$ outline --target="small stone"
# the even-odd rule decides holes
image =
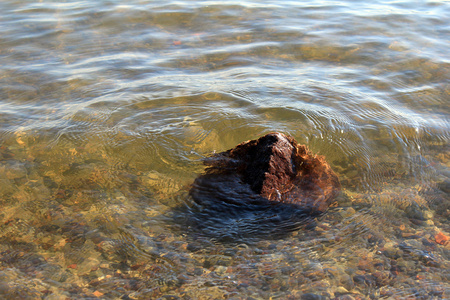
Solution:
[[[165,295],[161,297],[156,300],[176,300],[181,299],[181,298],[175,295]]]
[[[429,210],[424,210],[423,213],[423,217],[427,220],[429,220],[433,218],[433,212]]]
[[[343,287],[349,290],[353,289],[354,285],[354,283],[351,277],[347,274],[342,274],[339,279],[339,283],[343,285]]]
[[[203,248],[200,245],[192,243],[189,243],[186,248],[188,251],[192,252],[196,252],[201,250]]]
[[[391,280],[391,276],[389,271],[376,271],[378,272],[374,272],[373,275],[375,279],[377,286],[379,286],[379,287],[387,285]]]
[[[88,273],[92,270],[93,270],[99,267],[99,263],[98,259],[94,258],[88,257],[82,263],[78,265],[78,270],[80,274],[83,274]]]
[[[351,170],[345,174],[348,178],[353,179],[351,178],[355,178],[357,177],[359,173],[358,174],[358,170],[354,169],[355,170]]]
[[[356,213],[355,209],[351,207],[346,207],[348,208],[343,209],[340,211],[340,215],[343,219],[348,218],[355,214]]]
[[[341,286],[339,287],[335,290],[335,293],[344,294],[348,293],[348,290],[345,288]]]
[[[312,293],[311,293],[306,293],[301,296],[301,300],[326,300],[326,297],[316,294]]]
[[[390,243],[389,247],[388,244],[385,244],[383,252],[386,257],[393,259],[395,259],[399,257],[398,249],[397,249],[392,245]]]
[[[341,193],[336,199],[336,203],[337,202],[339,207],[347,207],[352,206],[352,202],[350,197],[345,193]]]
[[[94,296],[99,298],[105,294],[97,290],[94,292],[93,293]]]
[[[397,263],[397,267],[400,268],[400,271],[404,272],[411,269],[414,269],[415,263],[416,262],[412,261],[398,260]]]
[[[333,299],[336,300],[355,300],[355,298],[353,296],[349,295],[341,295]]]
[[[420,238],[420,236],[413,233],[402,232],[401,234],[402,238],[407,239],[416,239]]]
[[[448,236],[441,232],[439,232],[435,237],[436,243],[443,245],[447,243],[449,241],[449,237]]]
[[[426,221],[425,220],[425,225],[429,227],[431,227],[435,225],[433,221],[431,219]]]
[[[411,219],[414,219],[420,221],[424,221],[425,219],[424,214],[422,210],[419,206],[419,205],[415,203],[411,203],[405,210],[406,216]]]
[[[446,179],[442,181],[437,184],[437,185],[439,188],[440,189],[444,192],[448,194],[450,194],[450,179]]]
[[[228,268],[224,266],[218,266],[215,268],[215,272],[219,275],[222,275],[227,272],[227,270]]]
[[[24,164],[19,162],[14,161],[9,163],[5,166],[5,173],[7,178],[11,180],[21,178],[26,176],[27,175],[27,171]]]
[[[411,251],[421,249],[422,244],[421,241],[420,241],[416,239],[408,239],[408,240],[401,244],[401,246],[407,245],[406,246],[407,248],[413,250]]]

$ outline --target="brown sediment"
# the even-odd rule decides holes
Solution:
[[[272,202],[286,203],[293,204],[312,213],[323,213],[334,201],[340,189],[339,179],[325,160],[323,156],[313,155],[306,146],[297,143],[294,138],[276,132],[265,135],[256,140],[246,141],[227,151],[216,154],[204,161],[207,166],[205,173],[196,179],[191,190],[191,194],[196,202],[202,202],[208,195],[221,201],[231,202],[235,204],[250,202],[261,197]],[[226,191],[225,195],[217,195],[222,191]],[[225,199],[231,195],[234,199]]]

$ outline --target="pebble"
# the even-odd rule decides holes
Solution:
[[[405,210],[406,216],[411,219],[415,219],[416,220],[421,221],[425,220],[424,213],[422,209],[415,203],[411,203]]]
[[[335,296],[334,300],[355,300],[355,298],[353,296],[349,295],[340,295],[336,297]]]
[[[437,183],[437,185],[439,188],[439,189],[448,194],[450,194],[450,179],[446,179],[442,181]],[[450,171],[448,175],[449,177],[450,175]]]
[[[306,293],[301,296],[301,300],[326,300],[327,298],[321,295],[316,294],[312,293]]]
[[[224,266],[217,266],[215,269],[215,271],[217,274],[223,276],[221,275],[225,275],[223,274],[226,273],[228,268]]]
[[[348,290],[345,288],[341,286],[342,287],[337,287],[335,291],[335,293],[344,294],[348,293]]]
[[[26,176],[27,174],[27,170],[24,163],[23,163],[16,161],[10,160],[5,162],[4,169],[5,175],[6,173],[6,178],[12,180],[22,178]]]
[[[352,207],[349,207],[345,208],[340,211],[340,215],[343,219],[348,218],[352,216],[356,213],[355,209]]]
[[[431,219],[429,219],[425,221],[425,225],[429,227],[434,227],[435,224],[434,223]]]
[[[80,274],[83,274],[88,273],[93,270],[99,267],[100,263],[98,259],[90,257],[89,257],[85,259],[84,259],[82,263],[78,265],[78,270]]]
[[[385,256],[391,259],[395,259],[399,257],[400,255],[400,254],[397,248],[396,248],[392,245],[387,245],[387,243],[384,247],[384,250],[382,252]]]

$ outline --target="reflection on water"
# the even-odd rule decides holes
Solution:
[[[450,7],[446,2],[407,3],[299,2],[294,1],[222,3],[211,1],[135,1],[123,5],[116,1],[90,2],[74,1],[33,3],[13,0],[1,2],[0,83],[0,295],[6,299],[59,299],[63,298],[140,299],[444,299],[450,296],[450,241],[449,100],[448,15]],[[343,191],[334,207],[307,226],[279,238],[264,237],[264,228],[254,228],[259,238],[236,244],[217,241],[212,235],[232,235],[240,220],[214,222],[208,211],[194,205],[187,192],[196,177],[203,172],[202,159],[214,152],[219,152],[272,131],[284,132],[325,157],[341,180]],[[203,214],[208,222],[191,219],[191,212]],[[251,213],[245,224],[262,224]],[[204,228],[197,231],[193,220]]]

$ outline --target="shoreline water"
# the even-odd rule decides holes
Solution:
[[[125,5],[114,0],[94,4],[81,1],[35,3],[12,0],[1,2],[0,87],[0,297],[7,299],[308,299],[446,299],[450,293],[450,214],[450,157],[448,23],[450,4],[440,1],[417,2],[325,3],[292,1],[225,3],[209,1],[131,1]],[[315,221],[315,227],[298,230],[281,239],[256,239],[252,243],[226,244],[188,227],[189,211],[194,207],[187,190],[204,169],[201,159],[272,131],[286,133],[326,159],[344,187],[336,205]],[[209,230],[232,231],[232,225]]]

